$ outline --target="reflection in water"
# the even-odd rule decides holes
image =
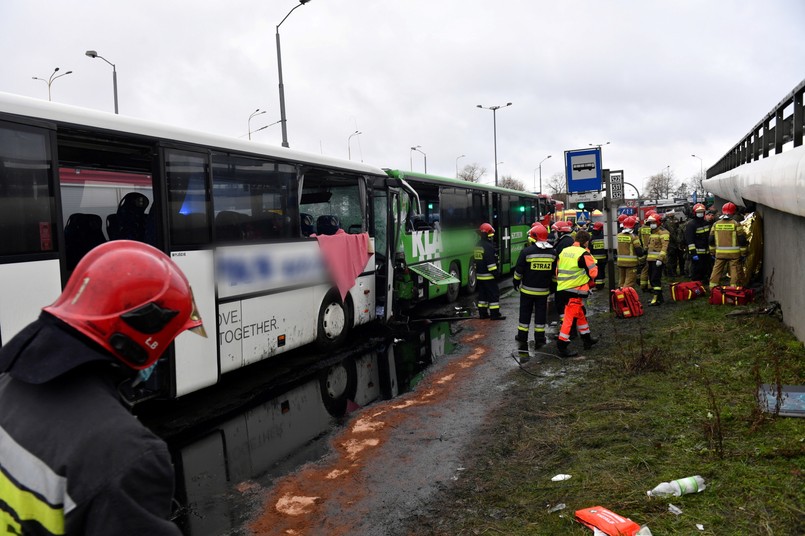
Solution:
[[[450,335],[450,322],[439,322],[424,326],[420,330],[397,333],[393,344],[384,344],[372,351],[349,356],[337,364],[290,384],[285,392],[259,405],[246,409],[237,416],[201,433],[190,443],[172,444],[177,479],[175,520],[185,534],[199,536],[237,534],[248,521],[252,506],[262,506],[261,499],[255,492],[270,484],[272,480],[295,469],[305,462],[321,458],[327,451],[326,437],[338,423],[338,419],[353,409],[380,400],[390,399],[413,389],[422,377],[426,368],[438,358],[454,350]]]

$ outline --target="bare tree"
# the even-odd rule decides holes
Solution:
[[[564,172],[555,172],[547,181],[544,185],[545,186],[544,191],[551,194],[556,194],[565,193],[567,188]]]
[[[650,177],[646,185],[645,192],[645,196],[650,199],[662,199],[669,198],[674,189],[674,181],[672,173],[670,172],[661,172]]]
[[[673,192],[674,198],[683,198],[687,199],[691,194],[690,187],[687,182],[683,181]]]
[[[475,183],[480,182],[480,180],[486,173],[488,171],[477,163],[475,163],[465,165],[463,169],[459,172],[458,177],[459,179]]]
[[[521,191],[525,191],[524,185],[522,181],[514,179],[509,175],[500,178],[498,182],[498,186],[501,187]]]

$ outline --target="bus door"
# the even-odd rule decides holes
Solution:
[[[180,267],[187,277],[193,290],[196,305],[206,328],[207,339],[185,331],[177,337],[174,344],[175,354],[173,376],[174,396],[179,396],[217,383],[220,373],[218,353],[215,261],[211,238],[211,205],[209,195],[211,190],[210,157],[208,153],[190,151],[164,147],[161,151],[163,165],[165,210],[163,219],[167,225],[167,249],[174,262]]]
[[[406,217],[408,212],[403,205],[402,188],[398,186],[398,180],[385,178],[379,178],[375,180],[373,191],[373,214],[375,245],[377,312],[377,318],[384,322],[390,320],[394,313],[393,298],[395,257],[398,251],[404,256],[403,236]],[[409,188],[409,194],[416,198],[416,192]]]

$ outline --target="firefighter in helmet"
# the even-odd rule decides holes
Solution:
[[[520,304],[518,326],[515,338],[518,342],[518,356],[521,363],[528,361],[529,357],[528,346],[529,331],[532,315],[534,319],[534,334],[535,348],[541,348],[546,342],[545,332],[547,313],[547,301],[555,271],[556,255],[555,249],[548,241],[548,230],[540,223],[535,223],[528,232],[529,245],[521,251],[516,264],[513,277],[514,289],[520,293]]]
[[[618,288],[629,287],[635,288],[637,284],[637,273],[638,259],[644,256],[644,252],[641,246],[640,239],[634,234],[634,230],[637,220],[634,216],[628,216],[623,223],[623,229],[617,236],[617,252],[618,284]]]
[[[572,224],[568,221],[560,221],[556,223],[558,238],[554,246],[558,257],[565,248],[573,245],[574,241]],[[565,295],[556,291],[557,280],[554,278],[554,284],[552,288],[554,292],[554,303],[556,311],[559,316],[560,325],[564,317],[565,303]]]
[[[710,286],[717,286],[725,270],[729,269],[730,285],[740,287],[743,283],[743,275],[742,262],[747,254],[748,246],[745,232],[739,221],[735,217],[737,207],[733,202],[728,202],[723,205],[721,210],[722,214],[717,221],[713,223],[709,236],[709,251],[716,258],[710,277]]]
[[[141,424],[122,404],[116,387],[123,382],[146,378],[164,352],[182,331],[193,330],[205,335],[187,278],[166,254],[144,243],[118,239],[96,247],[80,260],[58,299],[0,349],[0,448],[0,468],[5,478],[0,509],[6,529],[12,534],[62,534],[66,535],[137,534],[180,535],[178,527],[168,520],[173,494],[174,471],[166,444]]]
[[[605,281],[605,275],[608,253],[605,246],[604,231],[604,223],[599,221],[592,224],[590,247],[590,251],[597,263],[598,270],[598,274],[596,278],[596,286],[602,289]]]
[[[709,282],[709,277],[712,270],[710,261],[709,248],[709,238],[711,223],[705,219],[706,209],[702,203],[698,203],[693,206],[692,211],[694,215],[687,223],[685,227],[685,240],[691,261],[691,279],[694,281],[700,281],[706,286]]]
[[[506,319],[500,314],[499,291],[497,280],[498,272],[498,256],[492,241],[495,231],[491,224],[483,223],[479,228],[480,237],[474,249],[474,260],[476,268],[478,291],[478,303],[479,317],[483,319],[500,320]]]
[[[595,260],[587,249],[591,235],[585,231],[579,231],[576,236],[576,240],[573,245],[564,249],[558,258],[556,271],[558,280],[557,295],[563,295],[566,304],[562,323],[557,341],[557,348],[560,356],[567,357],[578,355],[576,351],[569,349],[571,328],[575,324],[580,335],[585,349],[589,349],[599,340],[591,336],[583,300],[589,295],[590,288],[594,288],[598,269]]]
[[[650,227],[648,223],[648,218],[657,213],[652,209],[645,212],[645,217],[644,224],[639,227],[638,233],[644,253],[648,251],[649,242],[651,233]],[[650,292],[649,277],[649,273],[648,262],[644,256],[640,261],[639,281],[641,289],[646,292]]]
[[[649,305],[658,306],[664,302],[662,290],[662,279],[664,266],[667,261],[667,251],[669,246],[670,236],[670,232],[660,226],[661,219],[660,215],[655,213],[648,217],[647,222],[650,232],[647,253],[647,263],[649,274],[649,283],[653,297]]]

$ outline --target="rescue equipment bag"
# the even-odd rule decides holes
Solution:
[[[730,286],[716,286],[711,289],[709,304],[744,305],[753,302],[753,290],[749,288],[741,288]]]
[[[707,293],[703,285],[700,281],[692,281],[688,282],[670,283],[670,293],[674,301],[685,301],[697,298],[698,297],[706,296]]]
[[[610,298],[612,311],[613,310],[617,318],[631,318],[643,315],[643,308],[637,293],[632,287],[623,287],[612,290]]]

